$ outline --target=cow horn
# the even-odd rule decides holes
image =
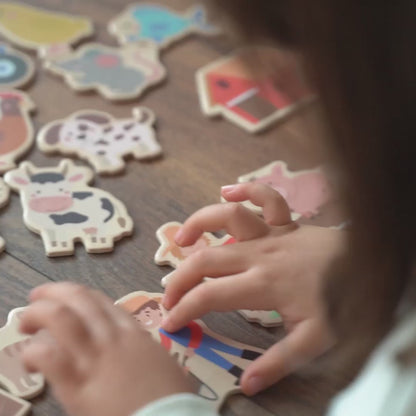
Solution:
[[[23,162],[25,163],[22,163],[22,169],[25,174],[30,178],[32,176],[31,165],[31,164],[27,162]]]
[[[66,176],[66,175],[68,172],[68,167],[69,169],[68,162],[67,160],[66,160],[62,162],[63,167],[62,171],[62,175],[65,176]]]

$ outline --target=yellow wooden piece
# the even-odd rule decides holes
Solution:
[[[92,26],[90,21],[85,18],[62,13],[58,13],[17,3],[5,2],[0,2],[0,31],[11,40],[20,45],[25,47],[37,49],[39,47],[56,44],[70,44],[92,33]]]

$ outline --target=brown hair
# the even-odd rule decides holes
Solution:
[[[142,305],[131,313],[133,315],[139,314],[142,311],[147,308],[149,308],[153,310],[160,310],[160,306],[158,302],[157,301],[152,299]]]
[[[353,222],[347,264],[344,259],[334,263],[326,290],[329,313],[335,329],[341,337],[377,338],[391,321],[398,304],[411,285],[416,239],[416,214],[413,194],[416,181],[416,124],[415,120],[416,72],[416,2],[412,0],[399,0],[392,2],[349,0],[232,0],[216,1],[217,10],[222,10],[240,29],[246,40],[253,42],[268,41],[300,52],[304,61],[307,75],[319,93],[331,131],[331,143],[339,166],[345,174],[344,194]]]

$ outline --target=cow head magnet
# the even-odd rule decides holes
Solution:
[[[125,207],[121,202],[106,191],[88,186],[93,177],[93,172],[90,168],[75,166],[71,160],[64,160],[56,167],[37,168],[28,162],[21,163],[17,169],[8,172],[5,176],[5,180],[14,191],[19,192],[23,209],[24,222],[30,230],[41,235],[47,256],[54,256],[70,255],[74,253],[74,241],[82,242],[88,253],[99,253],[111,251],[115,241],[131,234],[133,229],[133,223]]]
[[[54,153],[58,152],[67,155],[76,155],[92,164],[96,171],[101,174],[108,174],[120,172],[125,168],[125,162],[123,158],[128,155],[132,155],[138,160],[151,158],[161,154],[161,148],[155,137],[155,132],[152,126],[155,120],[153,113],[145,107],[135,107],[133,111],[133,117],[119,119],[113,118],[110,114],[93,110],[82,110],[72,114],[65,119],[54,121],[44,126],[38,135],[37,142],[40,149],[46,153]]]

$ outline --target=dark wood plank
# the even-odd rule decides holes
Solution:
[[[233,49],[224,38],[212,39],[194,36],[163,52],[162,59],[168,70],[168,79],[164,84],[149,91],[137,102],[113,104],[94,94],[76,94],[63,84],[62,80],[41,70],[39,62],[36,80],[27,90],[39,108],[34,120],[37,128],[49,121],[66,116],[72,112],[86,107],[109,112],[118,117],[129,115],[134,105],[146,105],[156,113],[158,138],[164,149],[164,156],[158,160],[145,163],[130,161],[124,175],[96,178],[95,185],[109,191],[124,201],[135,223],[135,234],[117,243],[113,254],[88,255],[81,246],[77,247],[76,256],[50,259],[45,256],[40,237],[27,230],[23,224],[20,204],[17,196],[13,195],[10,205],[0,215],[0,230],[7,242],[7,254],[0,258],[0,264],[5,273],[0,294],[2,314],[25,300],[26,293],[32,287],[49,279],[54,281],[71,280],[99,288],[115,299],[135,290],[161,291],[159,280],[171,269],[154,266],[153,256],[158,246],[154,231],[165,222],[173,220],[183,221],[188,215],[205,205],[219,202],[219,186],[235,182],[238,176],[256,169],[275,159],[284,159],[291,169],[304,169],[314,167],[325,159],[325,151],[319,136],[323,134],[315,116],[317,109],[312,106],[261,135],[252,136],[223,119],[210,120],[201,113],[195,86],[195,70]],[[347,378],[343,375],[330,377],[326,374],[318,376],[293,376],[253,399],[233,398],[224,410],[224,414],[247,415],[322,415],[329,397]],[[97,32],[93,39],[111,45],[117,44],[106,31],[106,23],[122,8],[119,0],[29,0],[29,4],[93,17]],[[218,332],[232,336],[239,340],[265,347],[284,335],[282,329],[265,329],[249,324],[236,313],[222,315],[212,314],[205,320]],[[52,398],[48,394],[35,402],[35,415],[62,415]],[[60,157],[47,157],[34,148],[27,158],[40,166],[57,165]],[[313,223],[329,225],[337,219],[337,207],[330,207]],[[180,10],[192,4],[190,0],[159,1]]]

